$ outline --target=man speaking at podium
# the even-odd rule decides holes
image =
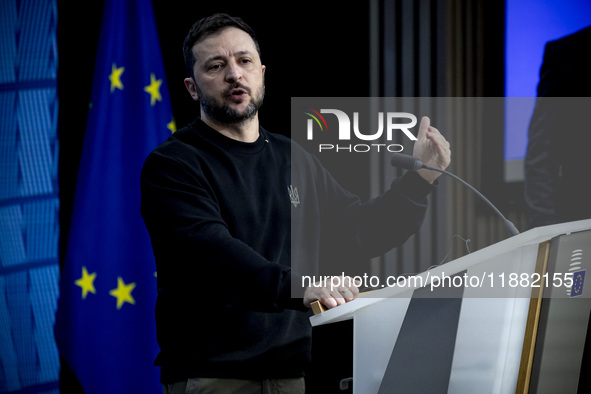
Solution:
[[[260,51],[253,30],[240,19],[221,13],[195,22],[186,37],[183,50],[187,69],[186,87],[191,96],[200,106],[200,117],[176,132],[147,157],[142,174],[142,214],[150,235],[157,265],[158,293],[156,320],[160,353],[154,363],[161,367],[161,379],[165,392],[218,393],[305,393],[304,373],[310,358],[309,304],[318,299],[329,309],[355,298],[359,291],[353,282],[337,288],[312,286],[302,290],[300,298],[292,296],[292,281],[298,280],[291,268],[292,256],[299,253],[317,260],[318,250],[292,242],[291,214],[306,204],[320,211],[338,209],[349,225],[350,242],[361,245],[374,235],[364,218],[384,221],[391,232],[381,243],[372,249],[392,248],[401,244],[420,228],[427,206],[427,198],[439,173],[430,171],[410,172],[393,182],[389,191],[366,203],[339,186],[318,161],[296,146],[287,138],[267,131],[259,125],[258,111],[263,102],[265,66],[261,62]],[[412,153],[429,166],[445,169],[450,164],[450,148],[444,137],[423,117]],[[299,207],[296,201],[291,177],[294,172],[305,172],[307,185],[299,185]],[[321,216],[307,217],[306,228],[329,226]],[[380,253],[384,250],[368,250],[367,253]]]

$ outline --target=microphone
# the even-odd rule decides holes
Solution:
[[[419,159],[413,156],[402,154],[394,154],[391,159],[391,166],[399,168],[414,171],[421,169],[426,167]]]
[[[450,176],[459,181],[469,188],[491,207],[495,213],[501,217],[504,223],[506,231],[512,236],[519,234],[519,232],[514,224],[504,217],[504,216],[488,199],[472,186],[454,174],[447,171],[425,165],[417,158],[413,156],[402,154],[394,154],[391,159],[391,166],[413,171],[416,171],[420,169],[426,169],[442,173]]]

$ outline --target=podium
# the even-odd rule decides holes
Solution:
[[[581,369],[591,308],[591,285],[585,285],[585,273],[591,266],[591,219],[536,228],[507,239],[412,277],[392,278],[377,291],[335,308],[314,315],[309,319],[314,327],[353,319],[353,393],[378,393],[576,393],[582,382]]]

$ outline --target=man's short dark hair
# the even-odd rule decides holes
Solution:
[[[193,55],[192,50],[193,46],[204,39],[208,36],[227,28],[234,27],[242,30],[249,34],[254,42],[257,52],[261,56],[259,45],[255,35],[254,30],[239,17],[234,17],[224,13],[219,13],[206,17],[194,23],[184,40],[183,49],[186,71],[188,76],[193,77],[193,70],[196,59]]]

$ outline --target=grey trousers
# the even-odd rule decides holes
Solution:
[[[185,381],[177,382],[173,384],[167,384],[163,385],[163,393],[166,394],[267,394],[305,394],[305,383],[304,378],[278,379],[251,380],[235,379],[195,378]]]

